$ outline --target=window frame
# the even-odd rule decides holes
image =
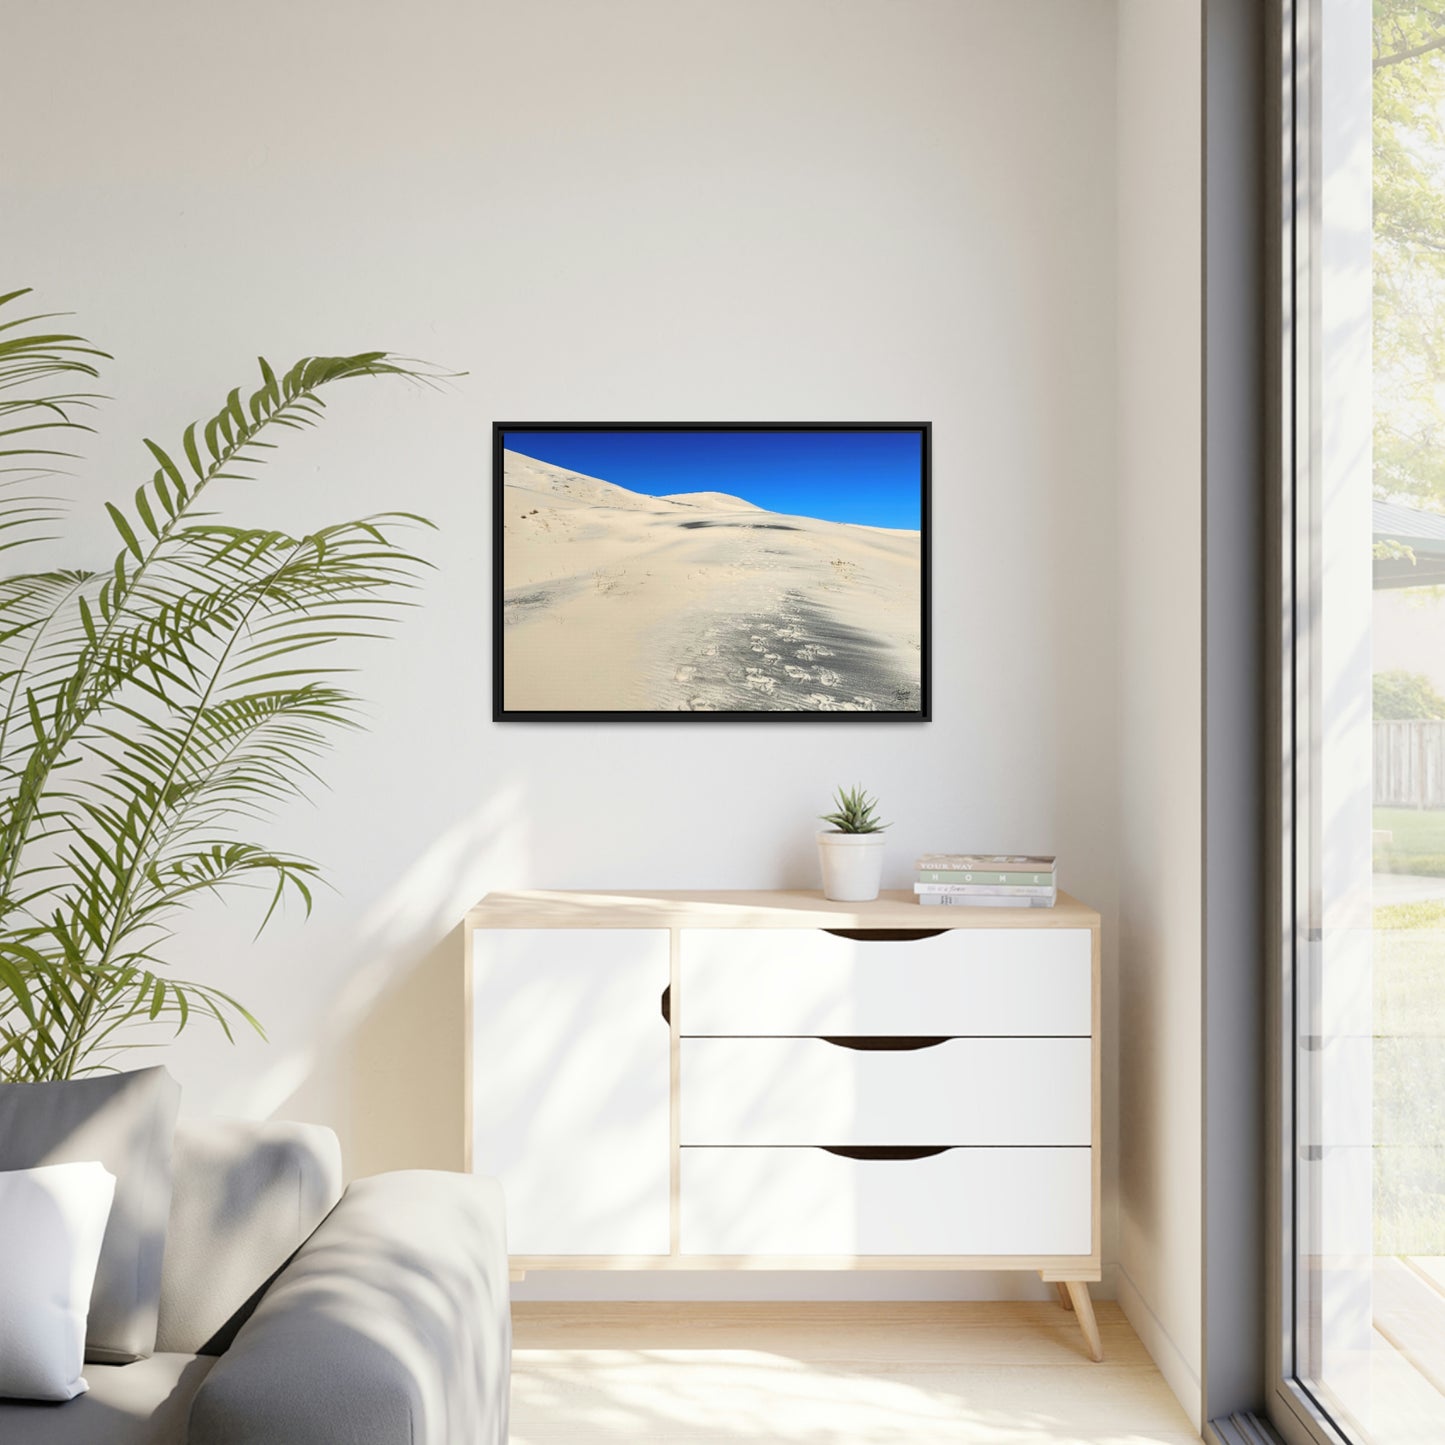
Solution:
[[[1266,627],[1270,684],[1266,718],[1271,784],[1267,792],[1266,934],[1268,951],[1267,1040],[1267,1150],[1266,1415],[1288,1445],[1357,1445],[1299,1376],[1296,1357],[1299,1291],[1296,1214],[1299,1188],[1298,961],[1303,951],[1319,945],[1309,926],[1312,913],[1305,849],[1313,824],[1310,767],[1319,721],[1311,697],[1311,658],[1318,643],[1319,601],[1310,567],[1314,503],[1321,445],[1320,410],[1316,393],[1320,371],[1319,284],[1315,258],[1320,254],[1320,184],[1315,137],[1319,134],[1320,0],[1274,0],[1270,7],[1270,74],[1278,76],[1278,90],[1269,95],[1272,166],[1266,189],[1266,227],[1270,242],[1268,314],[1278,322],[1268,340],[1267,497],[1270,511],[1263,614],[1277,623]]]

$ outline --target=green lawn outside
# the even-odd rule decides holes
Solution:
[[[1445,904],[1445,900],[1404,903],[1376,909],[1373,954],[1373,1115],[1376,1251],[1382,1254],[1445,1255]],[[1445,877],[1445,810],[1375,808],[1373,827],[1392,834],[1389,844],[1374,848],[1376,872]]]
[[[1387,832],[1392,835],[1389,843],[1374,848],[1374,867],[1377,872],[1445,876],[1445,810],[1425,810],[1377,807],[1373,811],[1373,828],[1377,833]]]
[[[1445,1254],[1445,1073],[1445,902],[1422,902],[1376,909],[1373,957],[1373,1104],[1376,1250],[1383,1254]]]

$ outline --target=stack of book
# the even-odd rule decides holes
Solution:
[[[917,874],[914,891],[921,905],[937,905],[997,907],[1053,907],[1057,897],[1056,859],[1052,856],[955,854],[925,854],[917,860]]]

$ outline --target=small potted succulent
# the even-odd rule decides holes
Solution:
[[[883,851],[882,831],[888,826],[876,818],[876,801],[856,786],[852,790],[837,789],[835,811],[820,817],[832,827],[817,834],[825,898],[836,901],[868,901],[876,898],[880,887]]]

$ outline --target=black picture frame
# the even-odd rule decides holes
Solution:
[[[928,722],[932,719],[931,516],[932,423],[920,422],[495,422],[492,429],[492,716],[494,722],[689,722],[830,723]],[[919,707],[906,710],[835,711],[777,708],[698,711],[678,710],[546,710],[507,708],[505,696],[506,632],[506,559],[504,455],[508,433],[602,432],[751,432],[914,433],[920,437],[919,513],[920,546],[919,587]]]

